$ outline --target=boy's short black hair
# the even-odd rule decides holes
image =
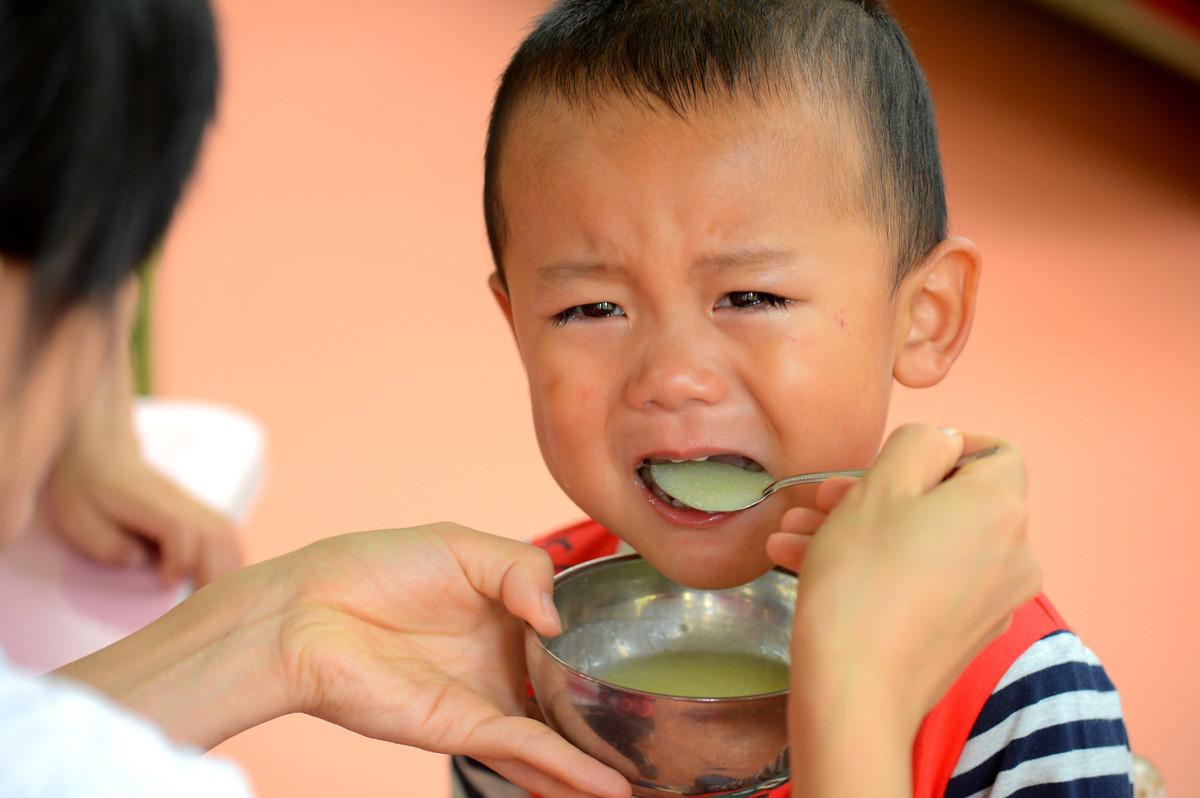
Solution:
[[[879,0],[559,0],[541,19],[516,52],[503,75],[493,106],[486,151],[484,201],[489,243],[501,280],[506,227],[499,186],[503,147],[515,110],[526,100],[553,96],[580,106],[616,92],[634,100],[657,104],[684,115],[706,99],[723,96],[762,99],[793,91],[833,113],[846,112],[857,131],[865,163],[861,203],[870,218],[882,226],[894,248],[896,283],[947,235],[946,205],[933,110],[925,78],[898,24]]]
[[[161,240],[194,164],[204,131],[214,112],[218,80],[215,24],[207,0],[0,0],[0,257],[15,260],[31,270],[30,338],[35,341],[71,308],[85,301],[105,302]]]

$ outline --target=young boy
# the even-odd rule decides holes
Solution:
[[[561,567],[615,552],[620,538],[673,580],[703,588],[729,587],[753,579],[770,567],[764,544],[790,506],[811,506],[813,492],[797,489],[741,513],[707,514],[682,506],[656,484],[648,466],[661,460],[718,459],[775,475],[867,466],[879,449],[893,380],[914,388],[940,382],[965,345],[972,320],[981,258],[971,241],[949,237],[932,106],[923,76],[898,26],[878,3],[867,0],[560,0],[513,56],[496,97],[486,155],[485,212],[496,268],[490,285],[513,330],[529,381],[534,421],[544,459],[557,482],[592,519],[541,541]],[[925,721],[913,752],[914,791],[919,795],[1130,795],[1129,753],[1117,695],[1096,658],[1041,598],[1018,612],[1012,629],[977,659]],[[508,796],[507,788],[468,760],[455,762],[457,784],[468,795]]]

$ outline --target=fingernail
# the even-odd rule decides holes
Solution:
[[[949,437],[955,437],[960,435],[960,431],[953,427],[939,427],[938,430],[945,435]]]
[[[543,594],[542,599],[543,604],[546,615],[559,633],[563,632],[563,627],[560,615],[550,594]]]

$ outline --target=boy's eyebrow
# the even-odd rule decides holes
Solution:
[[[565,261],[545,265],[538,268],[535,274],[535,280],[540,284],[547,287],[560,287],[579,280],[603,278],[624,278],[628,276],[628,270],[623,266],[601,261]]]
[[[535,281],[544,287],[558,288],[580,280],[608,278],[615,279],[628,279],[629,270],[621,265],[603,261],[580,260],[550,263],[539,267],[535,273]],[[699,257],[692,267],[692,271],[719,271],[744,267],[766,267],[794,260],[795,252],[769,247],[746,247]]]
[[[704,256],[696,260],[693,270],[720,271],[734,268],[752,266],[766,266],[777,265],[794,260],[795,252],[763,246],[736,249]]]

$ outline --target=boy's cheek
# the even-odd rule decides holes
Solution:
[[[580,485],[579,474],[592,473],[603,467],[603,461],[607,448],[604,437],[605,413],[600,389],[595,385],[567,380],[552,380],[530,383],[535,426],[544,459],[555,478],[566,488]]]
[[[586,435],[598,431],[597,427],[602,424],[603,411],[600,405],[600,392],[598,387],[590,382],[547,374],[542,374],[539,379],[530,379],[531,400],[536,414],[548,428],[561,430],[564,435],[573,429]]]

